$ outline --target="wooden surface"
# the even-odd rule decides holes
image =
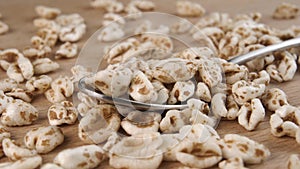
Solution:
[[[36,16],[34,9],[35,6],[41,4],[60,8],[65,13],[79,13],[84,17],[87,24],[87,32],[83,39],[78,43],[81,47],[91,34],[97,30],[101,25],[101,21],[104,11],[91,8],[87,0],[45,0],[41,1],[37,0],[0,0],[0,12],[3,16],[2,20],[10,26],[10,31],[6,34],[0,37],[0,49],[13,48],[22,49],[30,44],[30,38],[35,34],[36,30],[31,23]],[[270,113],[268,113],[264,121],[260,124],[256,130],[252,132],[248,132],[234,121],[221,121],[217,130],[221,136],[228,133],[235,133],[247,136],[263,144],[269,148],[272,154],[268,160],[259,165],[252,165],[246,166],[252,168],[286,168],[286,163],[290,154],[295,153],[300,153],[300,145],[296,143],[295,139],[289,137],[277,138],[271,135],[270,130],[269,121]],[[227,12],[232,15],[239,13],[245,13],[258,11],[263,14],[262,22],[277,28],[286,28],[294,24],[300,25],[300,15],[297,19],[277,21],[271,18],[272,12],[278,4],[282,2],[278,0],[270,0],[266,1],[258,0],[201,0],[201,4],[206,8],[208,13],[215,12]],[[40,115],[38,120],[33,125],[25,127],[13,127],[8,129],[12,134],[12,138],[17,140],[18,142],[22,142],[23,137],[28,130],[34,127],[49,125],[47,119],[46,113],[48,108],[51,104],[47,102],[43,95],[33,100],[33,105],[35,105],[39,111]],[[52,161],[54,156],[60,151],[66,148],[78,146],[83,144],[79,139],[77,135],[77,124],[70,126],[61,126],[65,135],[65,142],[53,151],[43,156],[44,163]],[[272,85],[281,88],[287,93],[289,101],[292,105],[300,106],[300,89],[299,85],[300,79],[300,74],[298,70],[293,81],[282,84],[273,83]],[[154,1],[157,6],[156,11],[160,11],[175,14],[175,4],[173,0]],[[61,74],[71,75],[69,71],[76,61],[76,59],[64,60],[58,61],[62,67],[56,72],[49,75],[55,77]],[[177,168],[181,164],[175,163],[163,163],[160,168]],[[290,0],[289,2],[296,4],[300,7],[300,0]],[[101,168],[109,168],[107,162],[98,167]],[[6,76],[4,72],[0,70],[0,78],[5,78]],[[6,161],[6,158],[2,158],[0,162]]]

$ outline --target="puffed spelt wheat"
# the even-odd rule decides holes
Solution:
[[[275,113],[271,115],[270,122],[271,128],[271,132],[274,136],[281,137],[285,135],[292,137],[296,137],[295,136],[300,124],[299,125],[300,119],[299,121],[300,115],[300,109],[296,107],[289,105],[284,105],[277,109],[276,109]]]
[[[191,79],[195,74],[197,70],[196,65],[193,63],[183,59],[177,58],[171,58],[163,60],[159,61],[157,61],[149,68],[151,69],[153,73],[153,77],[160,81],[164,83],[174,83],[178,81],[185,81]]]
[[[260,122],[264,120],[265,114],[265,110],[260,100],[255,98],[256,99],[252,99],[250,103],[247,103],[243,105],[240,109],[238,113],[238,120],[239,124],[249,131],[254,130]]]
[[[55,125],[70,124],[74,124],[76,121],[78,116],[78,112],[76,108],[74,106],[72,102],[68,101],[63,101],[59,103],[56,103],[49,108],[48,111],[48,118],[50,125]]]
[[[78,48],[77,44],[72,44],[69,42],[65,42],[67,43],[62,44],[56,52],[55,55],[55,59],[66,58],[72,58],[76,56],[78,52]]]
[[[35,9],[36,12],[40,17],[48,19],[52,19],[56,18],[60,13],[61,15],[61,13],[60,9],[56,8],[50,7],[39,5],[40,6],[36,6]]]
[[[96,145],[85,145],[83,146],[82,146],[70,149],[66,149],[58,153],[54,159],[53,162],[58,165],[65,169],[91,169],[97,167],[105,158],[105,153],[103,149]]]
[[[222,153],[224,158],[229,159],[236,157],[240,157],[247,164],[258,164],[262,162],[267,159],[270,155],[270,151],[263,145],[252,140],[244,136],[242,136],[235,134],[226,134],[223,139],[222,138],[219,142],[220,147],[221,145]]]
[[[145,168],[154,169],[158,167],[162,161],[163,157],[162,152],[159,148],[163,141],[159,133],[155,132],[153,133],[144,133],[128,137],[124,137],[122,140],[112,147],[109,154],[109,162],[110,166],[114,167],[119,169],[124,168],[138,169]]]
[[[23,82],[25,80],[20,69],[16,63],[12,63],[12,65],[11,63],[6,72],[6,73],[9,78],[13,79],[19,83],[19,82]]]
[[[113,13],[106,13],[105,15],[104,13],[102,24],[103,26],[107,26],[112,23],[115,22],[119,24],[120,25],[124,25],[125,23],[125,19],[120,15]]]
[[[24,101],[29,103],[31,102],[33,98],[33,94],[29,91],[25,90],[21,88],[15,88],[5,94],[8,95],[6,96],[13,97],[15,99],[20,99]]]
[[[78,128],[78,134],[80,139],[85,142],[90,143],[98,144],[103,142],[107,140],[112,133],[117,131],[120,127],[121,120],[119,116],[115,107],[111,105],[105,104],[104,105],[100,105],[93,108],[89,110],[86,114],[80,121]]]
[[[118,40],[122,38],[125,34],[125,33],[119,24],[118,24],[114,22],[110,24],[103,28],[99,35],[98,34],[98,39],[99,41],[108,42]]]
[[[41,74],[45,74],[56,70],[60,67],[59,64],[53,61],[48,58],[43,58],[39,59],[36,59],[36,60],[32,62],[34,69],[34,74],[36,75]]]
[[[278,6],[277,7],[273,13],[273,18],[278,19],[292,19],[297,17],[298,15],[299,9],[300,8],[295,5],[290,3],[285,2],[283,3],[282,3]]]
[[[41,75],[39,76],[35,76],[31,78],[27,81],[26,82],[25,86],[29,92],[32,92],[34,94],[41,94],[45,92],[50,86],[52,81],[52,78],[46,75]]]
[[[189,1],[178,1],[176,2],[177,14],[178,14],[182,16],[195,16],[200,17],[204,15],[206,11],[200,4],[191,2]]]
[[[275,111],[281,107],[282,106],[287,105],[289,104],[285,92],[278,88],[272,88],[270,89],[269,89],[264,93],[262,97],[262,101],[264,105],[267,109],[271,111]]]
[[[166,114],[165,116],[160,123],[160,128],[161,132],[166,133],[174,133],[179,131],[181,127],[182,127],[187,124],[188,124],[188,119],[189,118],[183,117],[187,115],[181,111],[177,110],[169,110]]]
[[[194,95],[195,87],[194,83],[192,81],[182,82],[178,81],[180,82],[176,82],[172,89],[170,93],[170,98],[169,96],[168,103],[170,104],[174,104],[178,102],[178,101],[183,102],[187,100]]]
[[[64,140],[64,136],[62,130],[59,128],[55,126],[48,126],[46,127],[41,127],[32,129],[27,132],[24,138],[24,142],[27,148],[31,149],[35,149],[38,153],[47,153],[51,151],[61,144],[62,144]]]
[[[104,70],[102,70],[96,73],[92,78],[88,79],[87,80],[88,83],[94,85],[95,87],[106,95],[111,96],[117,97],[122,95],[126,93],[128,91],[129,85],[132,79],[133,74],[131,70],[128,68],[117,67],[117,65],[110,65]]]
[[[35,150],[31,150],[20,146],[15,143],[15,141],[14,141],[9,138],[5,138],[2,142],[2,146],[3,148],[4,154],[12,160],[14,161],[19,160],[23,158],[29,157],[33,157],[33,156],[37,155],[37,151]]]
[[[152,102],[156,101],[158,96],[156,90],[155,92],[154,87],[147,77],[143,72],[139,71],[134,75],[133,76],[130,87],[129,88],[129,93],[132,98],[137,101],[144,102]]]
[[[18,87],[18,83],[13,79],[7,78],[3,78],[5,79],[0,80],[0,90],[2,90],[4,92],[8,92],[12,90],[13,89]]]
[[[235,101],[240,105],[241,105],[254,98],[258,98],[259,97],[265,92],[265,88],[266,88],[265,84],[256,84],[252,82],[251,83],[244,81],[246,80],[242,80],[237,82],[232,85],[232,91]]]
[[[8,32],[9,30],[9,26],[5,23],[1,21],[0,22],[0,35],[2,35]]]
[[[5,162],[0,164],[0,168],[3,169],[34,169],[38,167],[42,164],[42,157],[38,155],[35,155],[37,156],[23,158],[19,160],[12,162]]]
[[[28,103],[18,99],[14,100],[13,100],[6,105],[8,106],[4,110],[0,119],[2,124],[8,126],[20,126],[29,125],[31,124],[38,119],[38,112],[35,107]]]
[[[287,81],[292,80],[297,69],[297,66],[295,58],[296,58],[295,54],[293,54],[287,51],[283,51],[285,52],[281,52],[277,57],[279,59],[266,67],[266,70],[269,74],[271,78],[279,82]]]
[[[191,147],[192,147],[192,151],[188,151],[182,150],[177,153],[176,154],[176,159],[181,163],[187,166],[197,168],[206,168],[211,167],[218,163],[222,158],[222,153],[221,149],[214,140],[214,138],[210,138],[212,139],[208,139],[202,143],[198,142],[194,142]]]
[[[146,116],[143,112],[136,111],[132,111],[134,112],[130,112],[122,121],[121,124],[122,127],[128,134],[133,135],[145,133],[154,132],[158,132],[159,127],[159,123],[161,120],[161,116],[159,113],[151,112],[147,112]],[[140,119],[142,116],[143,120],[141,122]]]

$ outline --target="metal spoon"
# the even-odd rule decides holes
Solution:
[[[134,107],[138,110],[149,110],[154,111],[159,110],[180,109],[184,109],[188,107],[188,105],[187,104],[175,105],[165,105],[159,104],[145,103],[131,100],[122,98],[113,98],[97,92],[92,88],[90,87],[85,83],[86,77],[85,77],[81,79],[80,80],[78,86],[80,90],[88,95],[108,103],[117,105]],[[228,61],[230,62],[238,64],[242,64],[248,61],[265,56],[273,52],[295,47],[300,46],[300,37],[292,39],[283,42],[265,47],[234,58]]]

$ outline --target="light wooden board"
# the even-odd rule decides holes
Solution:
[[[103,14],[103,10],[92,9],[87,0],[45,0],[41,1],[37,0],[0,0],[0,11],[3,16],[2,20],[8,24],[11,29],[6,35],[0,36],[0,49],[13,48],[22,49],[30,44],[30,39],[36,32],[32,24],[33,19],[36,18],[34,7],[40,4],[58,7],[65,13],[79,13],[85,18],[87,25],[87,32],[83,39],[78,43],[81,47],[87,39],[91,35],[100,27]],[[250,165],[249,168],[285,168],[288,156],[293,153],[300,153],[300,145],[296,143],[295,139],[287,137],[279,138],[272,136],[270,132],[269,119],[270,113],[268,113],[263,123],[259,125],[256,131],[248,132],[240,126],[234,121],[221,121],[217,130],[221,136],[230,133],[236,133],[247,136],[267,146],[270,150],[272,154],[268,160],[259,165]],[[258,11],[263,14],[262,22],[278,28],[286,28],[294,24],[300,25],[300,17],[292,20],[284,20],[280,21],[271,19],[271,15],[276,6],[283,1],[275,0],[261,1],[263,0],[201,0],[200,3],[206,8],[208,13],[215,12],[227,12],[232,15],[240,13],[246,13]],[[21,143],[26,132],[31,128],[48,125],[46,113],[48,108],[51,105],[42,95],[33,101],[33,105],[35,105],[39,111],[40,115],[39,120],[30,126],[24,127],[12,127],[8,129],[12,134],[12,138]],[[65,135],[65,140],[64,144],[58,147],[53,151],[43,156],[43,162],[51,162],[56,154],[60,151],[64,149],[78,146],[83,144],[79,139],[77,135],[77,124],[70,126],[61,126]],[[281,88],[287,93],[290,103],[300,107],[300,89],[299,85],[300,79],[300,74],[298,70],[293,81],[283,83],[283,84],[274,83],[271,85]],[[165,12],[175,14],[175,0],[159,0],[155,1],[157,6],[156,11]],[[58,61],[62,67],[56,72],[49,75],[55,77],[63,74],[70,75],[69,69],[75,64],[76,59],[62,60]],[[181,165],[177,163],[163,163],[160,168],[176,168]],[[296,4],[300,7],[300,1],[296,0],[290,0],[289,2]],[[101,168],[109,168],[107,162],[98,167]],[[5,73],[0,70],[0,77],[1,79],[6,77]],[[7,161],[7,158],[2,158],[0,162]],[[191,19],[195,21],[197,19]]]

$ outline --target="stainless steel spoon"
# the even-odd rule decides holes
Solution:
[[[180,109],[184,109],[188,107],[188,105],[187,104],[175,105],[167,105],[157,104],[145,103],[131,100],[122,98],[113,98],[97,92],[92,88],[89,87],[85,82],[86,77],[80,79],[78,86],[80,90],[90,96],[111,104],[133,107],[138,110],[145,110],[154,111],[159,110]],[[230,62],[238,64],[242,64],[248,61],[265,56],[273,52],[295,47],[300,46],[300,37],[292,39],[283,42],[265,47],[234,58],[228,61]]]

